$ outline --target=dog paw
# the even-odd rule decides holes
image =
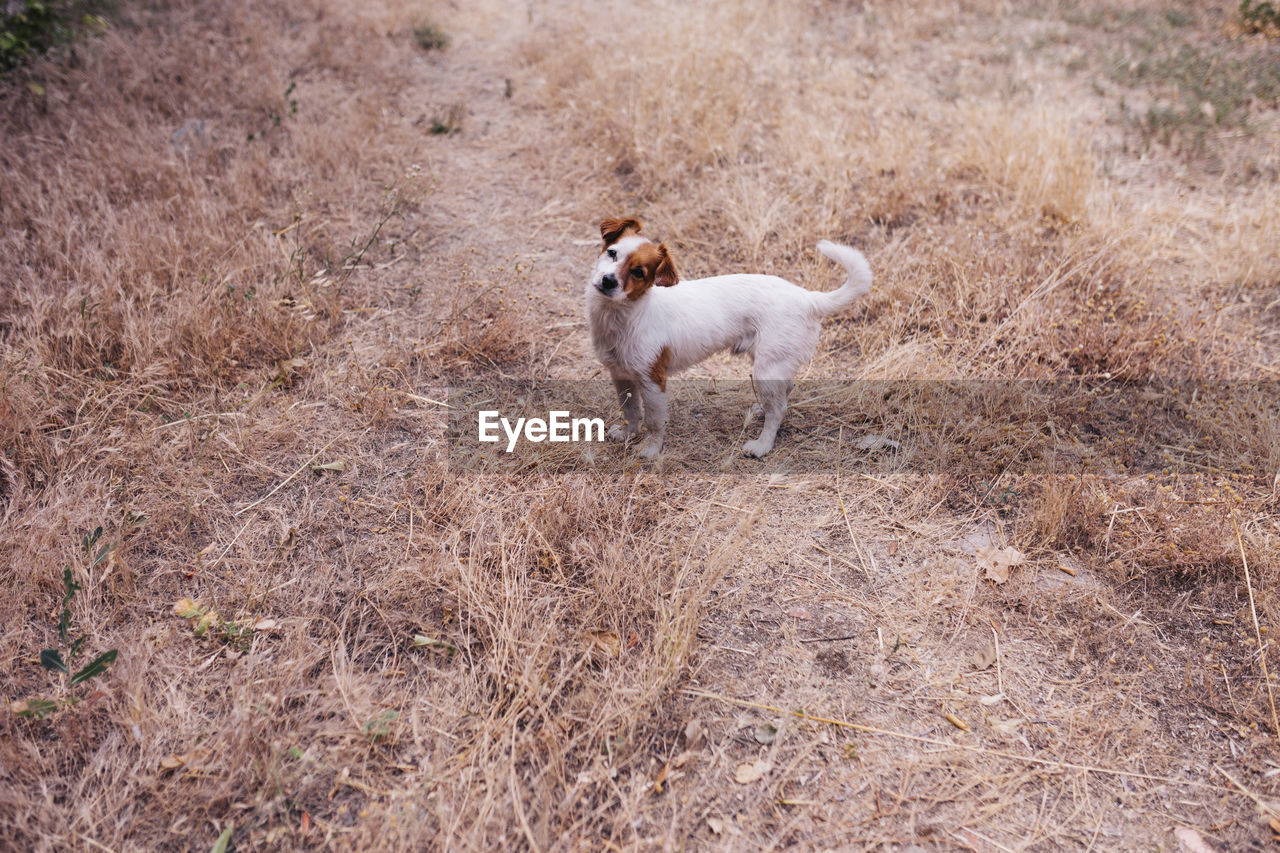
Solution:
[[[652,459],[656,457],[661,453],[662,447],[662,439],[650,435],[645,438],[640,447],[638,453],[640,457],[647,459]]]
[[[610,441],[627,442],[636,435],[636,431],[631,430],[622,426],[614,425],[608,429],[607,436]]]
[[[743,451],[745,455],[756,458],[762,458],[772,449],[773,443],[763,441],[758,439],[746,442],[743,446]]]
[[[763,406],[758,402],[752,404],[747,411],[744,418],[744,428],[751,425],[757,419],[763,415]]]

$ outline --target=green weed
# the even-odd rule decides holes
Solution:
[[[1239,9],[1240,21],[1245,31],[1251,33],[1262,33],[1275,34],[1280,31],[1280,6],[1269,2],[1260,2],[1256,3],[1251,0],[1242,0]]]
[[[1224,50],[1202,48],[1184,43],[1173,46],[1151,40],[1139,40],[1129,49],[1138,51],[1137,58],[1121,57],[1111,67],[1112,78],[1123,84],[1162,93],[1163,97],[1141,114],[1134,116],[1146,136],[1168,144],[1178,140],[1189,141],[1201,148],[1207,134],[1214,129],[1247,127],[1255,104],[1273,104],[1280,100],[1280,66],[1257,57],[1231,55]]]
[[[64,680],[60,697],[53,699],[34,697],[14,706],[19,716],[42,719],[51,715],[61,708],[71,707],[80,700],[71,690],[104,673],[117,657],[118,649],[111,649],[98,655],[81,668],[71,670],[84,648],[88,638],[86,634],[72,639],[71,601],[82,588],[75,580],[71,566],[66,566],[63,572],[64,593],[58,627],[58,647],[42,649],[39,658],[41,664],[47,671],[61,673]],[[82,538],[82,547],[87,557],[93,554],[90,571],[106,560],[114,546],[109,543],[105,544],[94,554],[94,549],[104,530],[100,526]]]
[[[379,742],[387,739],[392,732],[399,716],[398,712],[391,710],[386,710],[364,724],[362,728],[363,734],[374,742]]]
[[[16,4],[6,4],[7,11],[0,11],[0,71],[11,70],[50,50],[70,43],[83,32],[101,31],[106,25],[101,13],[107,4],[100,2],[68,2],[64,0],[27,0]]]

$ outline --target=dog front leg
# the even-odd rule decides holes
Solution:
[[[668,394],[654,383],[640,382],[639,388],[644,404],[644,423],[647,434],[641,444],[639,455],[644,458],[651,459],[659,455],[662,449],[668,417]]]
[[[630,441],[641,429],[641,397],[635,382],[625,378],[614,377],[614,383],[622,410],[624,419],[624,426],[614,425],[609,431],[609,438],[618,441]]]

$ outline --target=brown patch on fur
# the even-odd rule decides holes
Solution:
[[[667,369],[672,358],[672,354],[669,347],[664,346],[651,366],[649,372],[649,377],[651,381],[659,387],[659,389],[665,392],[665,388],[667,376]]]
[[[606,248],[629,234],[639,233],[642,226],[638,220],[630,218],[623,219],[613,218],[605,218],[600,225],[600,231]]]
[[[677,270],[664,244],[645,243],[636,248],[628,257],[618,273],[628,299],[633,301],[639,298],[652,286],[670,287],[676,284],[679,279]]]
[[[654,285],[661,287],[671,287],[679,282],[679,274],[667,249],[664,244],[659,244],[658,248],[661,259],[654,275]]]

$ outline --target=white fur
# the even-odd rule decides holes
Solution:
[[[606,275],[615,275],[638,246],[651,241],[632,233],[607,247],[598,260],[587,288],[590,328],[596,353],[615,380],[627,427],[610,431],[615,438],[631,438],[640,432],[640,403],[643,399],[646,436],[639,453],[650,459],[661,451],[667,420],[667,394],[650,379],[651,369],[665,346],[671,353],[666,372],[670,376],[724,349],[750,354],[753,361],[753,378],[766,420],[758,438],[743,445],[747,456],[762,457],[772,449],[794,375],[812,356],[819,338],[820,320],[842,309],[870,291],[873,276],[865,257],[855,249],[823,240],[817,246],[822,253],[845,268],[849,277],[837,291],[812,292],[773,275],[737,274],[682,281],[671,287],[652,287],[633,302],[617,287],[606,293],[600,287]]]

